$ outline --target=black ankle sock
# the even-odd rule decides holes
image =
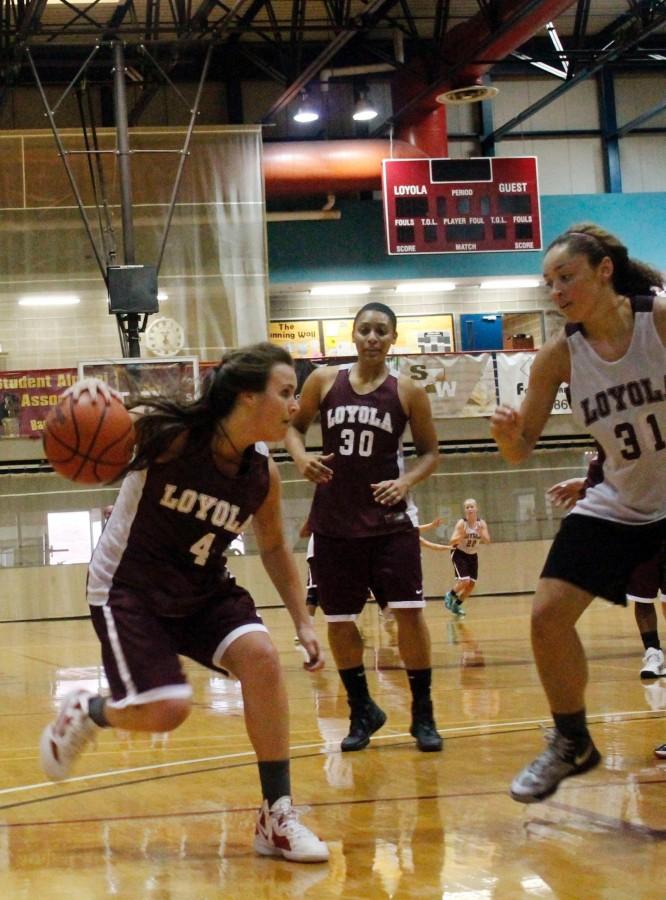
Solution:
[[[273,805],[280,797],[291,795],[290,778],[290,762],[287,758],[286,760],[268,761],[258,761],[259,774],[262,792],[262,796],[267,800],[269,807]]]
[[[339,674],[347,693],[348,699],[350,704],[361,703],[370,699],[364,665],[352,668],[339,670]]]
[[[574,741],[577,748],[583,749],[591,740],[587,726],[586,719],[586,711],[584,709],[578,712],[569,714],[553,714],[554,723],[558,731],[565,737]]]
[[[657,630],[641,633],[641,637],[645,650],[652,648],[661,649],[660,642]]]
[[[107,720],[104,709],[106,701],[104,697],[98,695],[89,698],[88,703],[88,713],[93,722],[100,727],[109,727],[109,723]]]

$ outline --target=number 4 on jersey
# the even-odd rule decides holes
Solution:
[[[203,566],[206,564],[213,543],[215,538],[215,533],[208,533],[188,548],[195,558],[194,561],[196,565]]]

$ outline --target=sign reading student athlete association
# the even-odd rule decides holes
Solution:
[[[388,253],[394,255],[461,252],[539,250],[542,245],[536,157],[491,158],[481,157],[466,159],[400,159],[383,161],[383,194]]]

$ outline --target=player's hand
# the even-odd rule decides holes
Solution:
[[[327,455],[315,454],[306,454],[302,463],[298,467],[301,474],[308,480],[316,484],[329,482],[333,476],[333,471],[327,464],[334,459],[335,454],[332,453]]]
[[[522,429],[522,421],[519,411],[507,405],[499,405],[495,410],[490,418],[490,433],[494,440],[499,444],[512,444],[516,442],[521,435]]]
[[[303,667],[306,671],[313,672],[323,669],[325,664],[324,654],[312,625],[306,623],[296,628],[301,646],[308,655],[308,660],[303,663]]]
[[[112,388],[104,381],[100,379],[90,377],[82,379],[78,381],[63,392],[63,396],[72,396],[73,400],[77,401],[83,392],[88,392],[93,403],[95,403],[99,394],[107,405],[111,403],[113,397],[123,402],[122,394]]]
[[[405,497],[408,492],[408,486],[400,481],[400,479],[384,481],[370,485],[375,501],[383,505],[390,506],[394,505],[401,501]]]
[[[571,509],[574,505],[584,494],[584,490],[585,478],[574,478],[563,481],[554,485],[546,491],[546,495],[554,506],[567,510]]]

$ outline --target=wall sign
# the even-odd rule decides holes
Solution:
[[[318,320],[305,320],[283,321],[273,321],[269,323],[269,339],[272,343],[280,345],[289,351],[293,358],[316,358],[321,356],[320,324]]]
[[[410,353],[442,353],[455,351],[453,316],[448,314],[417,316],[397,316],[397,341],[390,350],[391,355]],[[352,339],[353,319],[332,319],[322,321],[324,341],[324,355],[328,357],[341,356],[356,356],[356,349]]]
[[[462,252],[539,250],[542,245],[536,157],[481,157],[466,159],[400,159],[383,161],[383,190],[385,223],[389,255]]]

